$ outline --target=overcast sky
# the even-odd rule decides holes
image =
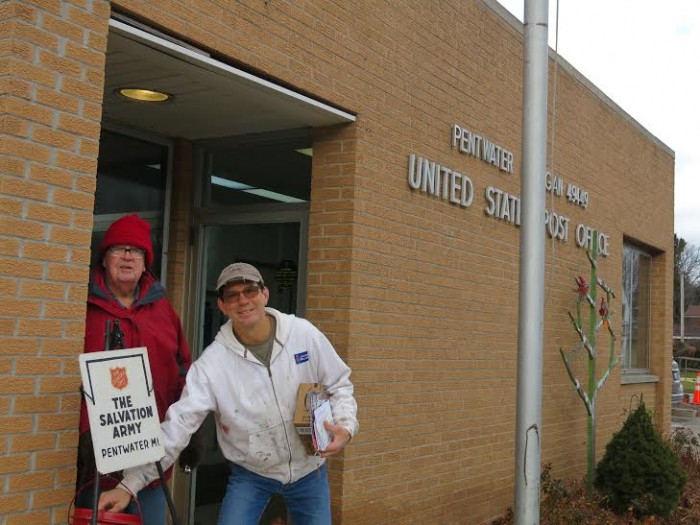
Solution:
[[[556,43],[556,0],[549,0],[549,44],[563,57],[638,122],[675,152],[675,232],[692,244],[700,247],[700,100],[700,0],[559,0],[558,39]],[[524,0],[497,0],[518,18],[523,21]]]

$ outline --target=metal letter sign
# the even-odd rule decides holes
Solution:
[[[130,349],[88,353],[79,356],[84,398],[87,406],[97,470],[105,474],[148,463],[153,463],[165,456],[147,351],[145,347]]]

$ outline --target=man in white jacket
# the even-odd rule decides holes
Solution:
[[[247,263],[235,263],[224,268],[217,281],[218,307],[229,319],[221,328],[214,341],[190,368],[181,399],[170,407],[161,426],[166,454],[160,464],[167,469],[186,446],[209,412],[214,412],[220,449],[231,465],[231,472],[217,525],[257,525],[268,501],[274,493],[284,497],[291,523],[295,525],[331,525],[330,495],[324,458],[340,453],[358,429],[357,410],[349,368],[340,358],[326,337],[308,321],[266,307],[270,294],[258,270]],[[331,443],[316,455],[308,455],[293,422],[298,391],[300,383],[318,383],[329,397],[334,424],[324,423],[333,436]],[[145,465],[124,471],[123,485],[134,494],[158,476],[155,465]],[[117,512],[128,506],[130,495],[122,485],[101,495],[99,509]]]

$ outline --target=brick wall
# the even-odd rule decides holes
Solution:
[[[76,355],[82,350],[86,289],[101,111],[102,90],[109,4],[103,0],[87,1],[7,1],[0,4],[0,52],[3,64],[0,85],[2,112],[0,166],[2,178],[0,217],[0,289],[2,310],[0,316],[2,357],[0,361],[0,481],[0,521],[1,525],[63,523],[74,492],[79,373]]]
[[[355,254],[352,249],[352,236],[356,202],[354,198],[355,175],[356,171],[355,127],[338,126],[317,131],[313,137],[312,185],[309,232],[307,296],[307,317],[319,326],[333,343],[340,356],[352,367],[354,366],[350,350],[353,333],[350,328],[350,318],[353,314],[351,291]],[[343,518],[341,511],[343,507],[345,460],[337,457],[329,459],[329,473],[334,523],[341,523]]]
[[[352,2],[336,4],[247,0],[237,3],[118,0],[111,7],[211,51],[221,58],[358,113],[356,124],[315,131],[309,244],[307,314],[325,332],[354,371],[361,430],[342,458],[330,462],[335,523],[488,523],[512,504],[517,330],[519,229],[508,221],[485,215],[487,185],[518,196],[521,130],[522,37],[518,29],[483,2]],[[10,461],[3,461],[6,491],[0,501],[3,523],[60,521],[72,486],[77,404],[75,358],[80,349],[95,169],[108,6],[105,2],[51,2],[52,10],[14,2],[3,3],[2,52],[10,56],[4,124],[3,198],[3,348],[0,404],[5,415],[1,443]],[[668,401],[671,342],[671,296],[673,225],[673,155],[566,64],[550,63],[550,131],[555,140],[547,161],[554,173],[590,192],[590,203],[586,210],[554,195],[547,198],[547,209],[570,218],[569,241],[546,241],[546,270],[542,458],[552,462],[554,476],[581,476],[585,465],[585,411],[571,388],[558,352],[578,344],[566,312],[575,309],[574,277],[590,271],[584,251],[576,246],[575,225],[584,224],[603,230],[610,238],[610,255],[600,260],[599,274],[620,293],[622,241],[628,237],[655,249],[651,372],[660,376],[660,384],[622,384],[618,367],[598,398],[598,454],[641,394],[649,406]],[[425,156],[469,176],[474,184],[474,203],[465,209],[407,187],[408,154]],[[450,147],[450,126],[456,122],[514,152],[517,168],[512,176]],[[168,286],[179,305],[185,292],[188,210],[173,214]],[[613,306],[615,328],[620,331],[620,299]],[[668,426],[668,410],[656,411],[662,429]],[[46,487],[54,494],[46,504],[37,494]],[[598,369],[603,372],[607,355],[605,338]],[[585,362],[574,361],[576,374],[584,374]],[[58,461],[59,469],[47,468],[44,457]]]

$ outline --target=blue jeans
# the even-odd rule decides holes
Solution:
[[[331,525],[330,492],[325,464],[318,469],[293,483],[287,484],[256,474],[238,465],[233,464],[226,491],[221,507],[217,525],[258,525],[260,519],[268,502],[273,494],[280,494],[286,503],[288,515],[288,522],[292,525]]]
[[[138,492],[137,496],[141,511],[142,519],[142,524],[155,525],[166,525],[166,516],[168,513],[166,498],[162,486],[151,488],[145,488]],[[135,507],[133,500],[128,508]]]

